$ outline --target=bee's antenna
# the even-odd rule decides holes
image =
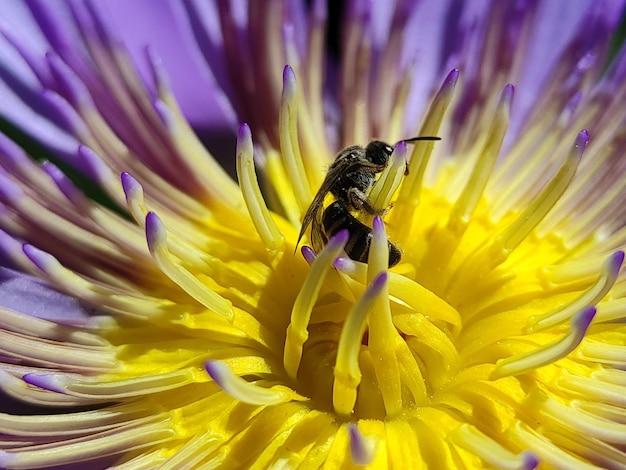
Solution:
[[[416,136],[416,137],[405,139],[403,139],[399,142],[411,143],[419,141],[437,141],[441,140],[441,137],[435,136]],[[408,161],[405,168],[405,176],[409,174],[408,163]]]
[[[410,143],[418,141],[436,141],[441,140],[441,137],[435,136],[419,136],[415,137],[406,139],[402,139],[401,142]]]

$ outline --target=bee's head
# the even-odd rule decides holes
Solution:
[[[371,141],[367,146],[365,150],[365,156],[367,160],[377,165],[386,165],[393,151],[393,147],[381,141]]]

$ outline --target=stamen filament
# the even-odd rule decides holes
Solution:
[[[407,146],[404,141],[400,141],[396,145],[390,158],[391,162],[385,169],[372,189],[369,196],[370,201],[374,207],[383,209],[390,206],[392,197],[402,181],[406,168],[406,158]]]
[[[207,361],[205,364],[205,369],[217,385],[226,393],[232,397],[244,403],[261,406],[266,405],[273,405],[287,402],[293,399],[292,394],[289,394],[284,390],[273,388],[263,388],[249,382],[234,374],[228,365],[220,361]]]
[[[266,205],[257,180],[253,158],[253,149],[251,133],[247,124],[243,124],[239,130],[237,145],[237,174],[239,183],[249,214],[260,237],[267,250],[272,254],[278,253],[281,249],[284,243],[284,236],[276,225]]]
[[[285,66],[283,73],[283,89],[279,119],[279,132],[282,161],[290,181],[293,193],[302,214],[306,211],[312,198],[312,194],[308,182],[299,146],[297,124],[297,90],[295,74],[290,66]]]
[[[577,433],[582,433],[589,437],[605,442],[613,444],[626,444],[626,424],[613,422],[606,419],[598,418],[590,413],[576,409],[570,406],[563,405],[553,398],[550,397],[545,400],[540,409],[542,414],[546,414],[552,419],[575,431]]]
[[[594,374],[590,377],[585,377],[568,374],[558,379],[557,385],[569,392],[573,392],[578,395],[588,400],[592,400],[601,403],[617,406],[621,408],[626,407],[626,386],[608,382]]]
[[[539,223],[556,203],[568,187],[574,176],[583,153],[588,141],[588,132],[584,129],[578,135],[574,146],[557,173],[538,195],[526,207],[522,213],[499,237],[503,252],[509,253],[522,242]]]
[[[453,433],[451,437],[454,441],[477,455],[486,462],[495,468],[506,470],[530,470],[535,468],[539,463],[539,458],[530,452],[526,451],[519,454],[514,454],[480,431],[474,426],[467,424],[462,424]]]
[[[168,441],[176,435],[162,423],[152,423],[139,426],[129,426],[122,429],[115,429],[96,434],[50,444],[32,445],[25,450],[16,450],[11,453],[0,449],[0,467],[16,469],[47,468],[99,458],[154,445]]]
[[[509,123],[509,118],[514,90],[512,85],[507,85],[503,91],[491,127],[477,161],[461,194],[452,209],[448,223],[466,225],[476,208],[486,186],[499,154]]]
[[[131,214],[136,222],[142,226],[144,226],[146,214],[148,213],[145,203],[143,187],[129,172],[121,172],[121,182],[130,214]]]
[[[145,296],[139,297],[121,294],[117,291],[105,288],[90,282],[60,264],[58,260],[51,255],[38,249],[31,245],[24,244],[23,251],[27,258],[42,272],[46,275],[47,280],[70,294],[96,305],[109,308],[118,312],[129,316],[146,318],[161,314],[166,302]]]
[[[47,436],[53,433],[57,436],[64,436],[79,435],[87,432],[92,433],[110,429],[123,424],[146,422],[153,419],[146,410],[136,410],[128,411],[121,407],[117,409],[113,406],[105,410],[93,410],[68,414],[48,415],[44,416],[36,415],[22,415],[18,416],[0,412],[0,428],[4,433],[9,429],[18,436]]]
[[[402,389],[401,376],[397,354],[400,343],[405,343],[401,338],[392,321],[388,289],[389,284],[385,283],[381,290],[380,295],[376,297],[368,322],[369,328],[368,348],[373,360],[374,369],[387,415],[394,416],[402,411]],[[372,283],[376,281],[377,277],[387,273],[388,257],[388,243],[384,223],[380,217],[375,217],[373,221],[373,233],[367,265],[368,269],[368,282]]]
[[[295,198],[293,196],[292,181],[286,172],[279,152],[269,149],[257,163],[259,163],[261,173],[266,179],[272,183],[270,187],[266,198],[270,206],[282,208],[282,212],[293,226],[299,226],[301,222],[301,216],[303,212]]]
[[[6,330],[41,339],[53,341],[61,341],[81,347],[93,347],[94,350],[102,351],[103,347],[109,345],[108,341],[96,334],[76,329],[66,326],[62,329],[58,327],[59,323],[37,318],[5,307],[0,307],[3,328]],[[92,324],[88,320],[87,325]],[[82,321],[79,326],[83,327]]]
[[[343,230],[331,238],[325,247],[317,256],[311,265],[309,272],[294,303],[291,314],[291,321],[287,328],[283,361],[285,369],[290,378],[295,379],[302,356],[303,345],[309,337],[307,328],[310,320],[313,307],[333,262],[340,254],[348,240],[349,235],[347,231]]]
[[[76,376],[52,373],[52,374],[29,373],[22,376],[25,382],[43,389],[76,397],[105,399],[109,400],[147,395],[163,391],[178,388],[190,383],[197,381],[194,376],[196,372],[191,367],[161,374],[141,376],[134,378],[112,382],[87,382]]]
[[[421,142],[420,145],[415,145],[409,163],[408,174],[402,186],[398,199],[398,204],[406,205],[414,207],[418,204],[420,196],[424,173],[433,150],[434,146],[434,142]],[[438,135],[441,124],[452,99],[455,87],[459,74],[458,69],[454,69],[449,73],[440,89],[429,108],[422,126],[418,135],[430,135],[434,136]],[[396,220],[403,220],[399,218]]]
[[[508,433],[513,440],[522,448],[532,448],[534,453],[542,464],[552,468],[590,470],[597,469],[596,465],[586,464],[576,457],[565,451],[545,437],[518,420],[509,430]]]
[[[548,344],[530,352],[516,356],[498,360],[490,378],[492,380],[508,376],[518,375],[554,362],[564,357],[574,350],[580,343],[584,337],[589,326],[597,310],[593,307],[589,307],[580,312],[572,318],[570,332],[563,338]]]
[[[180,265],[177,265],[170,255],[167,245],[167,234],[164,225],[158,216],[150,211],[146,217],[146,233],[149,250],[161,270],[174,282],[198,302],[217,314],[230,321],[234,318],[231,302],[221,296],[202,283],[191,273]]]
[[[30,363],[43,366],[56,368],[69,367],[75,370],[81,370],[92,373],[96,371],[105,373],[114,369],[116,365],[112,349],[88,347],[83,347],[63,342],[56,343],[40,341],[41,339],[0,331],[0,352],[6,354],[27,359]]]
[[[383,272],[376,277],[350,311],[343,326],[338,345],[336,363],[334,370],[333,395],[333,407],[336,413],[346,416],[353,412],[357,397],[357,389],[361,380],[361,373],[359,363],[359,353],[362,339],[367,323],[367,316],[371,307],[386,285],[387,281],[387,273]]]
[[[160,90],[160,99],[164,104],[171,117],[168,121],[167,128],[171,143],[175,149],[177,158],[180,159],[190,177],[197,180],[197,184],[210,193],[211,198],[208,200],[224,203],[228,200],[228,207],[232,209],[241,209],[243,205],[240,191],[237,185],[224,169],[207,150],[195,133],[182,113],[171,91]],[[200,175],[212,175],[212,180],[220,183],[208,185],[198,179]],[[162,80],[160,84],[162,88],[165,84]]]
[[[618,251],[606,260],[602,268],[601,274],[596,282],[585,291],[575,300],[551,312],[544,314],[530,317],[528,329],[529,332],[536,332],[544,330],[570,318],[573,313],[598,303],[602,298],[606,296],[616,282],[618,274],[624,260],[624,252]]]

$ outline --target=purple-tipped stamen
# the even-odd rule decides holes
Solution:
[[[307,246],[302,246],[301,249],[301,253],[302,255],[309,265],[313,263],[317,256],[317,255],[313,249]]]
[[[583,128],[578,134],[575,141],[575,148],[576,148],[580,149],[580,153],[582,154],[586,148],[587,145],[589,140],[589,134],[587,130]]]
[[[578,330],[579,342],[582,340],[597,311],[595,307],[591,306],[584,309],[572,318],[572,326]]]
[[[66,393],[65,386],[65,381],[57,374],[42,374],[28,373],[21,378],[27,383],[43,389],[59,393]]]
[[[146,224],[145,228],[148,247],[151,253],[154,253],[158,245],[163,244],[167,238],[167,235],[165,227],[160,218],[153,212],[148,212],[145,220]]]
[[[123,190],[125,194],[126,201],[129,202],[138,197],[143,198],[143,189],[141,185],[130,173],[126,172],[121,172],[120,178]]]
[[[58,261],[51,255],[43,251],[28,243],[24,243],[22,246],[22,250],[29,260],[38,267],[41,271],[46,272],[57,265],[58,265]]]

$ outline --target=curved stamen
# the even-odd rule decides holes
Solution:
[[[509,119],[514,91],[513,85],[507,85],[503,91],[486,140],[464,188],[456,202],[450,214],[449,224],[466,224],[474,212],[484,191],[497,159],[509,124]]]
[[[308,338],[308,326],[313,308],[328,272],[331,268],[334,259],[338,257],[348,240],[349,235],[347,231],[342,230],[330,239],[327,244],[314,260],[307,276],[294,303],[291,314],[291,320],[287,330],[283,361],[286,372],[290,377],[295,379],[302,355],[303,346]]]
[[[297,110],[296,79],[293,70],[290,66],[285,66],[283,73],[283,89],[279,119],[279,132],[282,160],[289,179],[292,183],[292,189],[300,209],[301,213],[305,212],[312,198],[312,194],[309,185],[299,147],[297,124]]]
[[[367,318],[370,308],[386,286],[387,280],[387,273],[383,272],[376,277],[349,312],[340,335],[337,352],[336,364],[334,370],[333,395],[333,405],[335,412],[341,415],[348,415],[352,413],[356,402],[358,386],[361,380],[361,373],[359,363],[359,355],[361,343],[367,323]]]
[[[24,382],[46,390],[81,398],[105,400],[110,400],[149,395],[167,390],[180,388],[195,381],[195,369],[189,368],[153,375],[145,375],[128,379],[111,382],[86,381],[82,376],[56,373],[47,374],[35,373],[28,373],[23,376]]]
[[[167,234],[164,225],[158,216],[154,212],[149,212],[146,217],[146,235],[149,250],[160,269],[174,282],[198,302],[207,308],[228,320],[232,320],[234,316],[231,302],[227,300],[205,285],[200,282],[196,277],[173,259],[169,251],[167,244]]]
[[[535,199],[529,203],[517,219],[499,237],[503,253],[508,254],[524,240],[528,235],[543,219],[556,203],[568,187],[574,176],[589,139],[587,131],[583,130],[578,134],[574,146],[556,174]]]
[[[491,380],[513,375],[518,375],[554,362],[564,357],[574,350],[580,343],[584,337],[589,326],[595,315],[596,311],[595,307],[590,307],[583,310],[573,317],[572,319],[570,332],[563,338],[548,344],[528,353],[499,360],[490,377]]]
[[[136,222],[142,226],[144,226],[146,215],[148,211],[145,204],[144,193],[142,185],[128,172],[122,172],[120,178],[129,211]]]
[[[624,252],[618,251],[606,260],[602,268],[601,273],[597,281],[585,291],[575,300],[551,312],[544,314],[530,317],[528,329],[529,332],[536,332],[544,330],[570,318],[573,313],[598,303],[602,298],[606,296],[616,282],[618,274],[624,260]]]
[[[402,376],[399,363],[399,356],[405,363],[411,355],[393,323],[392,319],[389,296],[388,285],[386,284],[375,301],[373,311],[368,320],[370,333],[368,341],[368,348],[373,360],[374,368],[387,415],[394,416],[401,412],[403,403],[402,396]],[[372,239],[367,266],[368,270],[367,275],[368,281],[375,282],[380,273],[387,273],[389,253],[387,237],[384,224],[380,217],[375,217],[373,221]],[[407,374],[406,381],[409,385],[409,389],[413,392],[415,387],[411,386],[415,379],[415,374]],[[411,366],[411,370],[420,370]],[[421,376],[416,380],[424,380]]]
[[[261,406],[264,405],[273,405],[290,401],[293,399],[293,394],[287,393],[287,389],[267,388],[261,387],[249,382],[234,374],[228,365],[220,361],[206,361],[205,368],[207,372],[217,385],[226,393],[232,397],[244,403]]]
[[[541,413],[547,415],[552,419],[562,424],[576,433],[582,433],[589,437],[604,442],[621,445],[626,444],[626,424],[617,422],[613,422],[600,417],[596,417],[592,414],[563,404],[551,397],[545,400],[541,407]]]
[[[261,239],[267,250],[271,253],[278,253],[284,243],[284,236],[276,225],[266,205],[259,186],[255,170],[253,156],[253,147],[251,133],[247,124],[242,124],[239,129],[237,140],[236,163],[238,180],[248,212]]]
[[[475,427],[468,424],[463,424],[455,430],[451,436],[453,440],[477,455],[486,462],[495,468],[506,470],[531,470],[537,467],[540,461],[537,456],[527,451],[518,454],[514,454],[480,431]]]
[[[404,141],[400,141],[395,146],[392,154],[390,158],[390,163],[381,174],[379,178],[369,194],[369,199],[373,206],[377,208],[384,209],[390,206],[392,197],[402,181],[406,168],[406,160],[407,146]]]
[[[424,174],[434,147],[434,142],[425,142],[420,145],[415,146],[411,155],[408,169],[409,171],[400,191],[398,199],[398,204],[405,204],[411,207],[415,207],[419,201]],[[451,102],[459,75],[458,69],[453,69],[448,75],[429,108],[422,126],[418,135],[434,136],[439,135],[439,131],[444,117]],[[394,222],[403,220],[398,213],[398,218],[394,218]]]

